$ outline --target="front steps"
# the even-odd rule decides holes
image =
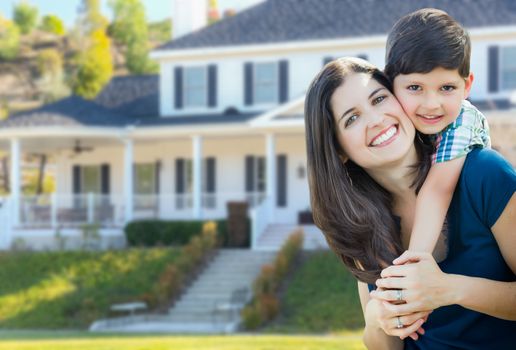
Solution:
[[[269,251],[278,251],[293,231],[297,230],[298,228],[302,228],[304,235],[303,249],[306,250],[329,249],[323,234],[315,225],[305,225],[283,224],[268,225],[266,229],[258,239],[255,249]]]
[[[209,265],[170,310],[168,315],[141,315],[110,320],[103,320],[95,322],[89,329],[95,331],[124,332],[156,332],[179,333],[226,333],[236,331],[240,322],[239,311],[215,311],[216,307],[229,302],[232,292],[237,289],[246,288],[252,291],[252,284],[264,264],[272,262],[276,254],[269,251],[253,251],[245,249],[221,249]]]

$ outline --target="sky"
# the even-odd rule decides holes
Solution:
[[[39,16],[41,17],[47,14],[54,14],[60,17],[65,23],[67,27],[72,26],[76,16],[76,10],[81,0],[26,0],[39,9]],[[155,21],[164,19],[171,16],[172,8],[172,0],[141,0],[146,9],[146,14],[148,21]],[[218,0],[218,5],[221,13],[226,9],[234,9],[238,11],[264,0]],[[12,18],[13,5],[22,0],[0,0],[0,14],[7,18]],[[111,11],[108,5],[108,0],[101,0],[103,13],[106,17],[111,18]]]

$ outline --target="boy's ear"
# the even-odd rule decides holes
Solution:
[[[473,73],[470,72],[469,76],[466,78],[465,79],[465,98],[467,98],[469,96],[473,81],[474,81],[474,77]]]

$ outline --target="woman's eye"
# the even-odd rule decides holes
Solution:
[[[406,88],[410,91],[417,91],[421,90],[421,87],[418,85],[410,85]]]
[[[446,85],[442,87],[441,90],[446,92],[450,92],[454,90],[455,90],[455,86],[451,85]]]
[[[375,105],[381,102],[386,99],[387,96],[383,95],[381,95],[377,97],[372,100],[372,104]]]
[[[347,127],[351,125],[358,117],[358,115],[356,114],[351,115],[345,122],[345,125],[343,126]]]

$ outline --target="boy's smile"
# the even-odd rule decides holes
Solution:
[[[394,79],[393,86],[395,94],[407,114],[414,124],[417,130],[425,134],[435,134],[445,129],[449,124],[453,123],[460,113],[462,101],[468,96],[474,76],[471,74],[466,79],[460,76],[457,69],[450,70],[439,67],[428,73],[422,73],[400,74]]]

